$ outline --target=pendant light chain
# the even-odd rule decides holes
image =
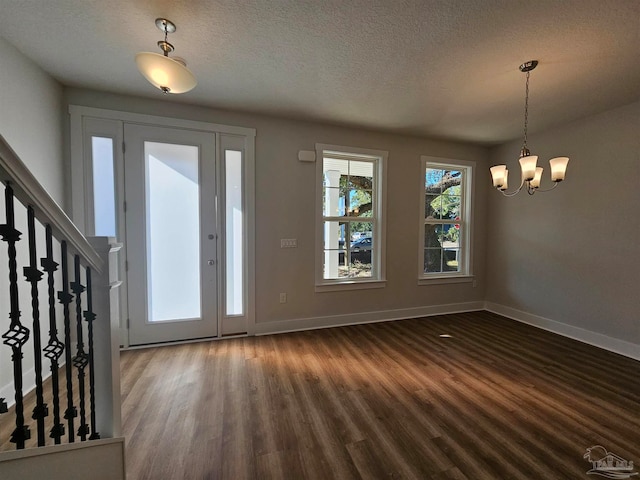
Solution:
[[[523,150],[527,150],[527,139],[528,117],[528,108],[529,86],[529,77],[530,73],[528,70],[526,73],[526,89],[525,100],[524,123],[524,139]]]

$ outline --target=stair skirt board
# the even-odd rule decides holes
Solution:
[[[109,439],[101,439],[78,443],[25,449],[0,453],[0,477],[4,480],[38,480],[42,479],[53,480],[84,480],[88,478],[95,480],[125,480],[125,442],[123,437]]]

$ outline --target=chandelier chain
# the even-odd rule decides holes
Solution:
[[[525,100],[524,123],[524,142],[523,146],[525,150],[527,147],[527,139],[528,117],[528,108],[529,86],[529,70],[526,73],[526,79]]]

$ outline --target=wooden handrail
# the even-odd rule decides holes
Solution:
[[[71,220],[29,170],[16,153],[8,144],[2,135],[0,135],[0,182],[5,184],[10,183],[13,189],[15,197],[26,206],[31,205],[34,209],[36,218],[43,224],[50,224],[55,238],[66,240],[70,251],[81,256],[85,262],[98,272],[102,273],[104,262]]]

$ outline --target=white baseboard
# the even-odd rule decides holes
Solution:
[[[470,302],[389,310],[317,317],[311,317],[299,319],[269,321],[256,323],[255,330],[255,335],[262,335],[292,332],[361,324],[382,322],[445,314],[484,310],[484,302]]]
[[[591,345],[640,361],[640,345],[632,343],[574,326],[525,312],[502,305],[490,302],[485,302],[485,309],[489,311],[520,322],[530,325]]]

